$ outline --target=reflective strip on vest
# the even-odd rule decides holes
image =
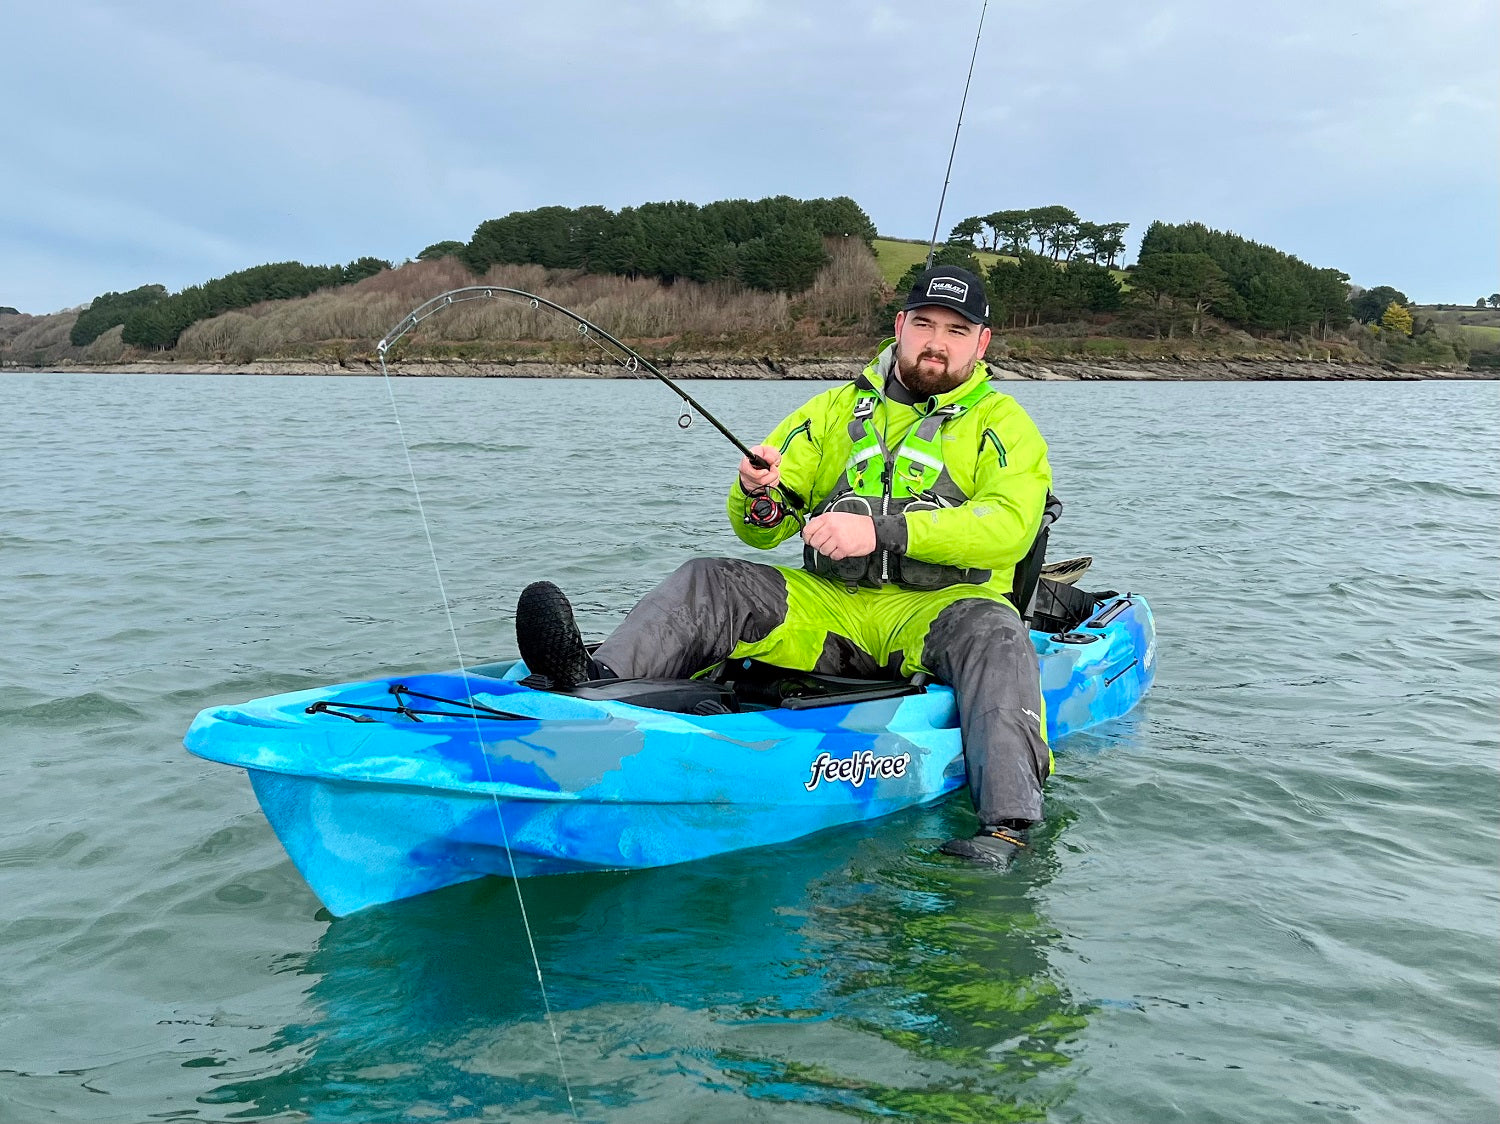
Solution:
[[[867,371],[856,380],[857,400],[848,429],[853,443],[845,474],[849,489],[859,495],[888,497],[898,499],[926,495],[945,473],[939,432],[946,422],[961,415],[993,391],[988,382],[982,381],[961,399],[921,417],[908,431],[893,458],[872,421],[881,397],[869,379]],[[872,457],[880,457],[876,465],[866,466]]]
[[[871,515],[897,515],[910,508],[938,508],[958,505],[969,499],[947,474],[940,437],[943,425],[960,416],[993,391],[986,379],[959,400],[921,416],[909,429],[892,458],[873,420],[882,398],[870,378],[870,367],[855,381],[856,401],[848,428],[852,446],[843,479],[812,513],[861,508]],[[879,550],[869,556],[836,562],[804,546],[804,567],[840,582],[878,587],[892,581],[907,588],[936,589],[959,583],[979,583],[989,579],[990,571],[927,563]]]

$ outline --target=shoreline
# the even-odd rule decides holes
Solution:
[[[1008,358],[989,361],[995,381],[1363,381],[1485,380],[1498,377],[1494,371],[1438,368],[1402,368],[1334,361],[1240,358],[1119,361],[1055,359],[1041,361]],[[7,366],[0,370],[0,377],[10,374],[145,374],[330,376],[379,377],[379,366],[368,362],[291,359],[234,363],[170,360],[101,364],[71,363],[41,366]],[[845,381],[854,378],[868,361],[867,355],[842,358],[703,358],[657,361],[656,366],[671,377],[693,380]],[[415,360],[402,363],[392,377],[529,378],[644,378],[610,361],[573,364],[534,360],[507,362],[459,362]]]

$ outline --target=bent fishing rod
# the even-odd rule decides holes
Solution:
[[[962,97],[943,185],[926,260],[925,269],[932,269],[935,252],[935,246],[955,154],[974,67],[988,1],[984,0],[978,24],[969,68]]]
[[[644,371],[663,383],[706,420],[745,456],[753,467],[763,470],[771,467],[770,463],[754,452],[700,403],[663,373],[650,361],[606,330],[566,307],[527,291],[500,286],[470,286],[439,294],[412,311],[375,346],[382,373],[387,373],[385,361],[390,350],[399,340],[429,317],[458,303],[479,299],[513,298],[526,302],[533,309],[545,308],[573,321],[578,327],[580,336],[590,341],[632,375]],[[776,486],[789,502],[790,512],[799,524],[803,521],[799,513],[806,508],[806,501],[798,492],[782,482]],[[682,429],[691,424],[691,413],[685,410],[677,421]]]

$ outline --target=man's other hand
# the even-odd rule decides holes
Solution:
[[[759,489],[776,486],[780,483],[779,468],[781,453],[774,445],[759,445],[750,450],[770,466],[766,468],[756,468],[748,457],[742,459],[739,466],[739,479],[742,490],[748,494]]]
[[[801,533],[805,542],[820,553],[833,560],[867,556],[875,551],[877,543],[874,520],[867,515],[845,512],[829,512],[808,520]]]

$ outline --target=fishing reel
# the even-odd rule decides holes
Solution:
[[[744,524],[761,528],[771,528],[780,524],[790,513],[786,504],[778,497],[773,497],[765,487],[748,493],[750,500],[743,517]]]

